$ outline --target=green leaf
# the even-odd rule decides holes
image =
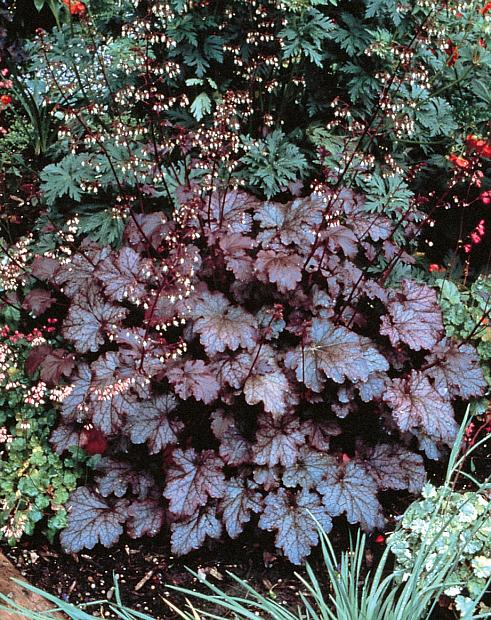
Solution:
[[[196,97],[191,105],[191,112],[196,119],[198,121],[202,120],[203,117],[211,111],[211,101],[208,95],[204,92]]]
[[[80,182],[87,174],[82,164],[86,156],[78,155],[68,155],[56,164],[51,164],[45,167],[41,173],[41,189],[48,205],[53,205],[56,199],[67,195],[76,202],[80,202],[82,196],[82,192],[80,188]]]

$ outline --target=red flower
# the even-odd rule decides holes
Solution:
[[[468,135],[465,141],[467,145],[468,149],[477,151],[478,154],[482,156],[487,158],[491,158],[491,144],[488,144],[487,141],[474,135]]]
[[[446,271],[445,267],[443,267],[437,264],[430,264],[429,267],[429,272],[442,272]]]
[[[4,105],[6,106],[12,103],[12,97],[9,95],[4,95],[0,96],[0,102]]]
[[[448,159],[456,166],[460,168],[465,169],[469,168],[470,164],[468,160],[463,157],[459,156],[455,154],[451,154]]]
[[[480,153],[483,157],[487,158],[491,158],[491,146],[490,144],[486,144],[480,149]]]
[[[385,537],[381,534],[377,536],[374,543],[381,544],[385,543]]]
[[[481,192],[480,198],[483,204],[488,205],[491,203],[491,191],[486,191],[482,193]]]
[[[63,3],[68,7],[69,11],[72,16],[78,16],[80,17],[85,15],[86,11],[86,7],[84,3],[77,0],[63,0]]]
[[[479,12],[484,16],[485,15],[490,11],[491,11],[491,2],[488,2],[485,6],[481,8]]]
[[[445,51],[449,57],[447,61],[447,65],[450,67],[455,65],[456,62],[459,57],[458,47],[457,46],[452,44],[452,42],[449,42],[449,46]]]

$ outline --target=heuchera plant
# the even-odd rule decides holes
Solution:
[[[458,432],[451,401],[482,395],[486,386],[474,349],[445,336],[435,289],[406,279],[397,290],[384,287],[393,263],[412,260],[394,242],[394,224],[383,215],[370,215],[363,208],[363,198],[346,189],[319,188],[317,193],[285,203],[261,200],[240,190],[216,190],[206,197],[191,183],[178,189],[181,204],[170,220],[163,213],[133,214],[118,250],[83,240],[77,250],[62,258],[36,257],[31,272],[70,300],[62,331],[75,350],[75,363],[62,405],[62,420],[51,439],[58,454],[88,438],[103,453],[93,483],[79,488],[70,496],[68,525],[60,537],[66,550],[73,552],[101,543],[110,547],[125,531],[134,538],[153,534],[170,525],[173,553],[184,554],[201,546],[206,538],[237,537],[249,521],[275,534],[277,545],[293,563],[300,563],[318,540],[313,515],[328,532],[339,514],[368,531],[385,526],[380,493],[387,489],[420,491],[425,479],[424,461],[418,450],[435,460]],[[372,268],[381,255],[389,266],[377,280]],[[37,358],[40,372],[57,363],[52,356]],[[58,352],[61,368],[66,354]]]

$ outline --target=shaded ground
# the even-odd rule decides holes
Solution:
[[[50,608],[50,604],[42,598],[35,594],[26,590],[12,581],[13,578],[18,579],[22,579],[21,573],[0,553],[0,593],[10,597],[21,605],[40,612],[44,611]],[[0,610],[0,620],[18,620],[19,616]]]
[[[128,539],[109,551],[99,546],[90,552],[68,555],[63,554],[57,547],[38,539],[12,549],[4,549],[23,575],[36,586],[43,588],[72,603],[78,603],[114,597],[113,574],[119,575],[120,589],[124,603],[135,609],[149,614],[159,619],[176,618],[176,613],[168,609],[162,598],[169,597],[177,604],[181,600],[165,586],[169,584],[202,589],[202,585],[186,570],[186,566],[231,593],[238,593],[237,585],[226,573],[231,572],[248,581],[264,595],[293,608],[300,602],[299,583],[294,574],[295,568],[287,562],[262,550],[266,547],[260,543],[253,545],[229,541],[223,545],[212,543],[209,547],[186,557],[177,559],[170,554],[168,547],[152,539],[136,541]],[[384,546],[371,541],[368,546],[365,561],[366,569],[374,565]],[[454,614],[439,607],[433,616],[434,620],[447,620],[455,618]],[[311,562],[318,575],[322,576],[320,557],[314,553]],[[98,612],[108,618],[117,617],[109,610],[96,607],[92,613]],[[341,546],[347,531],[332,540],[337,546]]]

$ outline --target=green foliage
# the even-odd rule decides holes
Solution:
[[[253,188],[257,188],[263,191],[267,198],[271,198],[276,194],[286,189],[288,184],[295,181],[304,176],[308,168],[307,160],[298,147],[289,140],[282,130],[276,130],[263,140],[254,140],[247,136],[242,136],[242,143],[246,147],[246,151],[240,162],[245,166],[242,175]]]
[[[484,375],[491,390],[491,278],[482,275],[468,287],[458,284],[448,279],[437,279],[436,284],[440,289],[439,301],[442,311],[447,334],[455,337],[462,341],[468,341],[474,345],[479,355]],[[485,400],[481,402],[485,407]]]
[[[82,194],[80,190],[80,182],[84,177],[84,171],[82,165],[84,158],[82,155],[68,155],[56,164],[51,164],[45,167],[41,174],[42,188],[47,205],[53,205],[57,198],[68,196],[76,202],[80,202]]]
[[[85,204],[80,211],[78,227],[80,233],[100,245],[110,245],[114,247],[118,247],[121,241],[125,225],[125,219],[117,209],[113,209],[97,204]]]
[[[86,458],[82,450],[74,447],[63,459],[50,448],[49,437],[56,423],[57,415],[54,405],[50,401],[50,392],[45,383],[28,375],[25,370],[25,362],[33,346],[46,341],[38,334],[9,336],[10,332],[3,330],[0,339],[0,538],[14,545],[23,535],[32,535],[39,522],[47,536],[51,538],[66,525],[66,511],[64,505],[82,473]]]
[[[424,570],[426,579],[431,579],[440,568],[440,557],[456,553],[458,560],[449,577],[450,585],[443,592],[448,596],[455,599],[456,607],[462,617],[469,618],[475,609],[481,607],[481,613],[491,612],[491,608],[479,605],[482,594],[491,581],[491,502],[489,498],[489,484],[479,492],[453,492],[448,486],[438,487],[428,484],[423,488],[423,499],[413,503],[405,513],[399,528],[388,540],[391,551],[396,557],[396,571],[400,571],[402,579],[410,578],[418,552],[427,538],[436,538],[435,552],[429,555]]]
[[[333,26],[331,21],[317,9],[313,8],[308,8],[286,17],[286,26],[277,34],[280,38],[282,47],[282,57],[285,59],[295,58],[297,61],[303,57],[307,58],[312,62],[319,67],[323,66],[322,61],[324,57],[323,47]]]

